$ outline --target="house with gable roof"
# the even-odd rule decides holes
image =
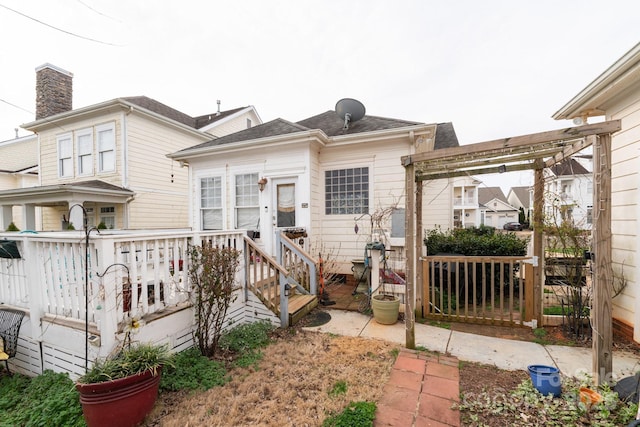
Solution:
[[[275,254],[276,233],[291,230],[308,237],[313,255],[320,251],[333,251],[340,273],[350,274],[351,259],[363,258],[366,243],[381,239],[398,259],[404,259],[404,219],[405,175],[400,156],[428,150],[459,146],[452,123],[428,124],[369,115],[347,125],[332,109],[297,122],[292,122],[279,118],[251,128],[174,152],[168,157],[188,166],[191,170],[190,197],[193,202],[189,225],[196,230],[246,229],[259,236],[255,241],[268,253]],[[422,211],[424,228],[452,228],[453,185],[447,178],[426,183],[423,190],[430,202]],[[381,222],[375,219],[382,212],[387,212]]]
[[[510,205],[520,210],[521,208],[525,215],[525,222],[530,222],[533,214],[533,203],[532,199],[533,195],[532,188],[528,186],[521,186],[519,187],[511,187],[507,195],[507,200]]]
[[[106,228],[135,229],[184,228],[189,223],[188,171],[166,157],[166,154],[262,123],[253,106],[224,111],[218,111],[210,114],[193,117],[145,96],[118,98],[76,109],[72,108],[72,73],[50,64],[44,64],[36,69],[36,120],[21,126],[37,135],[37,164],[39,172],[37,185],[8,188],[0,191],[0,229],[4,230],[12,220],[28,230],[61,230],[71,224],[77,229],[83,228],[85,212],[89,227],[104,224]],[[78,204],[83,209],[73,209]],[[22,207],[19,212],[13,207]]]
[[[575,123],[587,123],[591,117],[601,117],[607,120],[621,120],[622,129],[613,135],[611,141],[611,252],[614,281],[627,283],[622,293],[612,300],[614,332],[633,338],[635,342],[640,342],[640,269],[640,196],[638,183],[640,178],[640,44],[638,43],[597,77],[556,112],[551,116],[557,120],[571,120]],[[594,170],[594,180],[599,175]]]
[[[478,190],[478,200],[480,207],[483,225],[501,229],[508,222],[518,222],[518,209],[510,205],[501,188],[499,187],[480,187]]]

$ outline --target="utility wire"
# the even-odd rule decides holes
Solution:
[[[105,17],[117,22],[121,23],[123,22],[119,20],[103,13],[95,9],[81,0],[77,0],[78,2],[84,6],[97,14]]]
[[[27,15],[23,13],[8,7],[4,5],[0,4],[0,8],[1,7],[38,23],[66,34],[82,39],[90,41],[101,44],[113,46],[121,47],[122,45],[113,44],[113,43],[106,42],[76,34],[54,26],[42,21]]]
[[[4,103],[8,105],[23,111],[31,114],[35,114],[32,111],[28,110],[17,105],[0,98],[0,102]]]

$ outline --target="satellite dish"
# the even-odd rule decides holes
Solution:
[[[365,114],[365,109],[364,105],[360,102],[354,99],[348,98],[343,98],[336,103],[335,110],[339,117],[344,120],[343,130],[347,130],[351,122],[357,121],[363,118]]]
[[[584,120],[580,117],[577,117],[573,119],[573,124],[577,126],[580,126],[584,124]]]

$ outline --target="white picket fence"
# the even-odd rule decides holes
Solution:
[[[24,309],[27,313],[20,335],[18,354],[10,363],[20,372],[37,375],[46,369],[68,372],[73,376],[82,374],[87,364],[110,353],[123,338],[125,322],[134,317],[144,319],[146,324],[133,339],[167,344],[176,351],[192,345],[193,313],[191,309],[188,271],[189,247],[206,241],[216,245],[244,250],[244,233],[239,231],[198,233],[182,230],[165,231],[90,232],[88,238],[83,231],[40,233],[34,234],[0,233],[0,245],[4,239],[17,242],[20,258],[0,258],[0,305]],[[267,319],[277,324],[279,320],[258,301],[242,289],[227,316],[227,324],[244,323],[258,318]],[[237,275],[237,284],[245,285],[244,263],[241,263]]]

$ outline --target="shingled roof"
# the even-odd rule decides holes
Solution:
[[[218,146],[243,141],[247,141],[319,129],[329,137],[355,134],[382,130],[403,128],[408,126],[423,125],[424,123],[365,115],[361,120],[351,123],[347,130],[343,129],[344,122],[334,111],[330,110],[295,123],[280,118],[231,134],[184,149],[178,152],[185,152],[195,149]],[[435,144],[435,149],[454,147],[459,145],[452,123],[442,123],[437,125]]]
[[[478,187],[478,203],[481,205],[486,205],[490,200],[496,199],[505,203],[508,204],[508,202],[501,188],[499,187]]]
[[[511,190],[516,196],[518,198],[524,209],[529,209],[530,205],[530,187],[526,186],[522,186],[518,187],[512,187]]]
[[[557,176],[567,176],[578,175],[591,174],[588,170],[576,160],[572,158],[564,161],[556,164],[550,168],[553,173]]]
[[[199,129],[234,114],[239,111],[248,107],[241,107],[233,109],[200,116],[196,117],[192,117],[151,98],[144,96],[136,96],[120,98],[126,101],[168,118],[196,129]]]

